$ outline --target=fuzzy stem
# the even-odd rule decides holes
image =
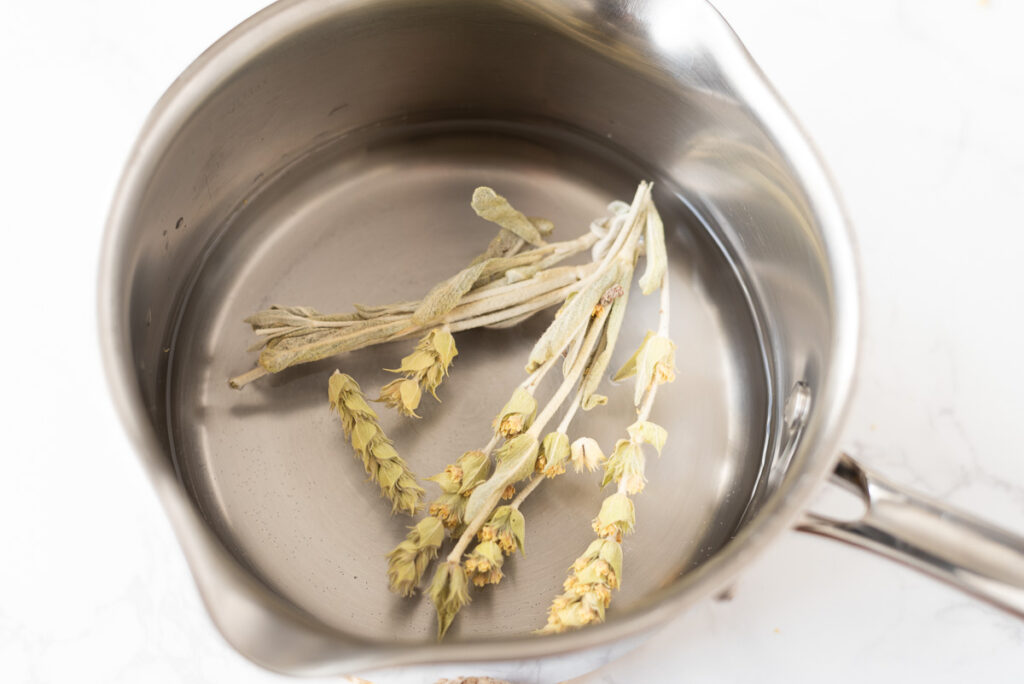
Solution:
[[[518,510],[522,503],[541,483],[545,479],[544,475],[538,473],[533,476],[529,482],[517,495],[510,505],[513,510]]]
[[[235,389],[240,389],[246,385],[268,374],[268,371],[261,367],[257,366],[249,371],[234,377],[229,380],[229,386]]]
[[[582,387],[580,387],[576,396],[567,409],[558,427],[557,432],[566,433],[569,425],[575,416],[579,408],[580,408],[583,396]]]
[[[487,326],[529,313],[536,313],[563,301],[571,294],[584,286],[585,281],[581,280],[535,298],[519,305],[486,313],[460,320],[450,320],[451,331],[455,333],[474,328]]]

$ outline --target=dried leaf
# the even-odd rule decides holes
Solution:
[[[453,494],[458,494],[462,486],[462,481],[455,479],[447,467],[445,470],[426,479],[428,480],[437,483],[444,493]]]
[[[401,400],[407,411],[413,412],[419,405],[421,396],[421,391],[418,384],[413,381],[404,381],[401,386]]]
[[[642,460],[643,456],[639,446],[630,440],[620,439],[616,443],[611,455],[607,460],[604,467],[605,471],[601,484],[602,487],[622,479],[625,474],[635,474],[638,470],[642,478],[643,469]]]
[[[467,504],[466,519],[471,521],[478,516],[492,499],[496,501],[507,486],[515,483],[525,478],[533,471],[539,448],[538,440],[527,432],[504,443],[495,454],[496,466],[494,472],[489,478],[474,489]]]
[[[244,321],[252,326],[254,331],[266,328],[271,328],[302,325],[307,324],[309,318],[320,316],[320,312],[311,307],[291,307],[275,305],[248,317]]]
[[[415,379],[403,378],[392,381],[381,388],[379,396],[376,401],[384,403],[406,417],[419,418],[415,411],[418,407],[421,399],[421,390]]]
[[[412,313],[416,309],[420,302],[416,301],[404,301],[385,305],[374,305],[370,306],[358,304],[354,304],[353,307],[356,311],[358,318],[366,320],[387,316],[407,314]]]
[[[675,344],[669,338],[655,335],[646,341],[636,359],[637,377],[634,395],[634,404],[639,406],[647,389],[654,384],[660,384],[674,380],[674,360]]]
[[[644,347],[650,338],[654,336],[654,331],[648,331],[645,336],[640,345],[634,353],[616,373],[613,377],[613,381],[617,382],[635,375],[636,371],[637,360]]]
[[[574,338],[570,346],[566,351],[564,360],[562,366],[563,377],[568,377],[572,368],[576,361],[582,347],[585,336],[585,329],[581,329]]]
[[[471,203],[472,208],[480,217],[497,224],[503,228],[512,232],[525,241],[535,246],[541,246],[545,244],[544,240],[536,225],[520,212],[514,209],[505,198],[495,193],[493,189],[482,186],[475,189]]]
[[[402,359],[399,369],[385,369],[389,372],[400,373],[416,373],[425,370],[435,363],[435,357],[430,353],[425,351],[417,350]]]
[[[525,519],[523,514],[517,509],[512,509],[509,518],[509,529],[516,543],[517,548],[525,555]]]
[[[461,486],[458,491],[461,495],[468,492],[485,480],[489,475],[491,468],[491,463],[487,454],[478,450],[464,452],[457,462],[463,473]]]
[[[448,313],[458,305],[462,298],[473,286],[480,277],[489,262],[485,261],[467,267],[452,277],[438,284],[428,292],[412,315],[413,324],[424,326],[438,320]]]
[[[399,320],[386,322],[367,321],[365,327],[336,329],[326,329],[300,337],[279,339],[277,344],[264,348],[259,357],[259,365],[272,374],[294,365],[316,361],[346,351],[350,351],[381,342],[405,330],[409,325],[408,321]]]
[[[638,443],[645,442],[655,447],[660,457],[664,445],[667,439],[667,431],[662,427],[650,421],[638,421],[628,427],[627,431],[633,441]]]
[[[563,349],[577,331],[589,321],[597,304],[607,290],[621,279],[623,273],[628,267],[622,260],[615,260],[605,271],[601,272],[568,303],[562,313],[552,322],[533,348],[526,368],[527,372],[532,372],[542,365]]]
[[[446,371],[451,364],[454,358],[458,353],[454,338],[451,333],[446,330],[433,330],[429,335],[430,342],[439,359],[440,363]]]
[[[566,462],[570,459],[571,451],[568,435],[562,432],[551,432],[546,435],[542,441],[538,458],[538,463],[543,459],[544,464],[542,472],[546,477],[553,477],[564,472]]]
[[[632,531],[635,525],[635,510],[633,502],[623,493],[615,493],[604,499],[599,513],[593,522],[593,527],[598,536],[619,540],[621,536]]]
[[[512,396],[492,422],[494,429],[504,437],[509,438],[514,437],[529,428],[536,416],[537,408],[537,399],[522,387],[517,387],[514,391]]]
[[[540,234],[545,237],[549,236],[554,230],[555,226],[553,222],[548,219],[540,217],[532,217],[528,217],[529,221],[535,226]]]
[[[646,263],[645,270],[639,282],[642,293],[648,295],[662,286],[667,270],[667,258],[663,225],[662,221],[652,201],[647,207],[645,227],[645,241]]]
[[[483,253],[477,256],[470,264],[473,265],[490,259],[511,256],[515,254],[525,245],[525,241],[513,232],[502,228],[498,233],[491,241]]]
[[[607,404],[607,397],[595,393],[602,381],[616,346],[626,311],[631,287],[631,273],[623,275],[618,284],[622,289],[622,294],[614,301],[606,323],[601,340],[598,346],[593,359],[584,376],[581,385],[582,396],[581,405],[584,411],[588,411],[597,406]]]

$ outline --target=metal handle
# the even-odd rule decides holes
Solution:
[[[842,521],[811,513],[807,513],[797,529],[842,541],[903,563],[1018,616],[1024,618],[1024,538],[958,511],[938,501],[898,486],[864,468],[845,453],[834,470],[833,481],[858,494],[868,507],[860,520]]]

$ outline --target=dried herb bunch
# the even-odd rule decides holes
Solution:
[[[552,605],[544,632],[555,632],[599,621],[621,579],[622,558],[621,539],[634,525],[632,496],[644,488],[644,444],[662,448],[667,433],[649,420],[658,385],[673,379],[674,346],[668,337],[667,261],[662,223],[651,197],[651,183],[641,182],[630,204],[617,201],[577,239],[548,243],[552,223],[523,215],[488,187],[477,188],[470,204],[478,215],[502,228],[481,255],[419,299],[382,306],[358,306],[349,314],[323,314],[309,307],[272,307],[246,319],[260,340],[253,349],[260,351],[257,367],[229,381],[237,389],[267,374],[351,350],[419,335],[418,344],[393,371],[401,376],[381,388],[378,401],[413,419],[426,391],[435,397],[458,352],[453,334],[477,327],[510,327],[543,310],[561,306],[527,357],[524,378],[494,417],[486,445],[466,452],[430,479],[441,489],[424,516],[387,556],[389,586],[401,596],[413,595],[449,536],[452,548],[439,564],[427,592],[437,611],[439,639],[445,634],[459,611],[471,601],[471,590],[502,581],[506,557],[525,548],[526,520],[520,506],[541,483],[564,473],[570,465],[578,472],[604,467],[604,486],[615,482],[617,491],[606,499],[593,523],[598,538],[574,564],[564,592]],[[636,284],[644,295],[661,291],[659,324],[614,378],[636,377],[634,396],[638,416],[607,458],[592,437],[570,438],[570,427],[579,409],[588,411],[608,402],[598,391],[615,351],[640,257],[645,267]],[[366,470],[396,510],[413,513],[420,508],[423,491],[384,433],[354,379],[337,372],[330,379],[329,399]],[[542,382],[557,366],[561,376],[553,391],[537,396]],[[565,260],[590,249],[591,261],[580,265],[562,265]]]
[[[593,470],[606,460],[595,440],[585,437],[570,441],[570,424],[579,409],[589,410],[607,402],[597,391],[615,349],[639,256],[646,254],[645,269],[638,284],[645,295],[661,288],[663,319],[658,328],[667,330],[668,293],[662,223],[650,198],[650,184],[642,183],[631,204],[613,203],[608,218],[595,222],[591,234],[596,235],[593,266],[533,348],[526,367],[527,375],[494,419],[492,439],[479,453],[493,454],[493,473],[459,488],[456,501],[443,511],[455,542],[430,584],[429,595],[437,610],[439,637],[444,635],[458,613],[470,600],[471,586],[480,587],[501,582],[505,558],[525,546],[526,520],[519,507],[542,482],[563,473],[570,463],[577,470]],[[651,335],[616,377],[646,377],[638,402],[639,420],[627,430],[631,440],[656,439],[661,447],[665,436],[646,420],[653,404],[654,386],[670,378],[672,345],[664,355],[663,334]],[[630,493],[642,486],[642,451],[622,465],[626,448],[619,445],[604,465],[613,478],[627,480]],[[389,559],[389,572],[394,590],[407,595],[421,580],[427,564],[414,565],[394,551]],[[598,517],[605,537],[609,526],[619,525],[619,535],[632,527],[632,502],[624,495],[614,495]],[[560,361],[562,382],[542,403],[535,395],[540,382]],[[456,492],[448,474],[451,467],[434,478],[443,488],[442,500],[450,501]],[[618,580],[612,578],[601,596],[599,620]],[[608,572],[621,572],[621,548],[617,560]],[[548,427],[559,413],[562,417],[555,427]],[[514,497],[510,504],[501,504],[502,499]],[[409,537],[398,548],[411,542]]]

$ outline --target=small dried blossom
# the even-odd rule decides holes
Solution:
[[[415,412],[420,403],[422,392],[419,384],[415,379],[403,378],[392,381],[381,388],[377,401],[383,403],[390,408],[395,409],[401,414],[407,417],[420,418]]]
[[[488,584],[496,584],[504,577],[501,570],[504,560],[504,553],[496,541],[484,541],[477,544],[475,548],[467,555],[464,564],[465,569],[469,578],[475,586],[482,587]]]
[[[430,504],[428,510],[429,515],[434,517],[440,520],[447,529],[454,529],[458,527],[462,524],[465,514],[467,498],[457,493],[443,493]]]
[[[565,472],[565,465],[571,454],[571,450],[568,436],[561,432],[550,432],[542,441],[535,468],[539,472],[550,478]]]
[[[521,387],[517,387],[512,396],[493,421],[493,426],[496,432],[506,439],[510,439],[519,435],[529,428],[536,416],[537,408],[537,401],[531,394]]]
[[[585,469],[589,472],[593,472],[605,459],[604,455],[597,441],[588,437],[577,438],[571,445],[570,450],[570,458],[576,472],[581,472]]]
[[[609,538],[621,541],[622,536],[632,531],[635,525],[635,508],[633,503],[624,493],[615,493],[605,498],[598,515],[592,522],[592,526],[595,532],[603,538]]]
[[[525,526],[525,518],[519,510],[509,505],[503,505],[495,509],[487,523],[485,523],[478,533],[478,538],[481,542],[492,541],[496,542],[505,554],[510,555],[518,549],[522,552],[524,548]]]
[[[646,443],[655,447],[659,457],[667,439],[667,431],[662,427],[652,422],[645,420],[640,420],[631,425],[626,429],[631,441],[636,444]]]
[[[627,494],[636,494],[643,490],[645,483],[644,471],[645,467],[645,459],[641,447],[631,440],[623,439],[617,442],[611,456],[605,462],[605,473],[601,485],[605,486],[612,482],[622,482]]]
[[[464,518],[469,496],[476,486],[487,479],[490,469],[490,460],[483,451],[473,450],[464,453],[454,464],[450,464],[440,473],[428,479],[438,484],[443,493],[431,503],[428,510],[429,514],[441,520],[446,528],[453,529],[461,525]]]
[[[378,399],[407,417],[418,417],[415,411],[419,405],[423,391],[428,391],[437,399],[436,391],[446,375],[454,358],[458,353],[453,336],[449,331],[442,329],[434,329],[427,333],[418,343],[412,354],[403,358],[400,367],[390,371],[403,374],[404,378],[393,381],[382,388]]]

